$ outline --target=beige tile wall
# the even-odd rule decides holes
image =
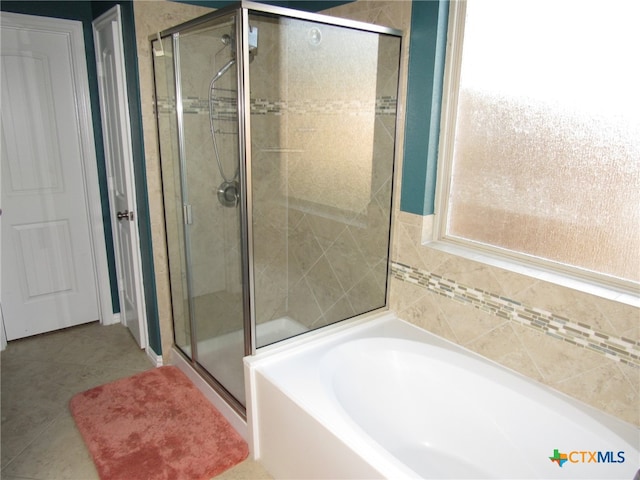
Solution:
[[[449,283],[496,296],[495,304],[515,305],[547,317],[556,317],[559,323],[573,325],[577,341],[545,329],[519,321],[517,316],[495,314],[496,308],[480,308],[478,303],[447,297],[441,291],[411,282],[392,279],[391,306],[400,317],[571,396],[631,423],[640,424],[640,385],[639,310],[632,307],[444,253],[421,245],[422,217],[396,211],[395,240],[392,260],[418,271],[448,279]],[[603,342],[605,337],[611,337],[610,344],[619,346],[620,353],[610,349],[611,353],[598,349],[597,342]],[[592,338],[596,340],[596,348],[590,347]]]

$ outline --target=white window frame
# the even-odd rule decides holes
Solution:
[[[446,235],[446,226],[448,215],[448,199],[450,194],[459,82],[466,8],[466,0],[450,1],[446,56],[443,88],[437,174],[435,197],[435,214],[425,217],[423,225],[423,244],[428,247],[549,282],[634,306],[640,306],[640,285],[634,282],[567,265],[495,246]]]

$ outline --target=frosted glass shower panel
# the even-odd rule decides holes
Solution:
[[[250,63],[251,100],[252,206],[256,333],[258,347],[297,334],[383,307],[386,303],[388,257],[400,37],[293,18],[250,15],[248,22],[259,30],[259,49]]]

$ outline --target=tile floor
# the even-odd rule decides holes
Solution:
[[[75,393],[152,368],[152,364],[144,352],[138,348],[127,329],[121,325],[103,326],[93,323],[69,329],[11,342],[0,357],[1,383],[1,449],[0,478],[6,480],[97,480],[98,476],[89,454],[69,412],[68,402]],[[242,479],[267,479],[271,478],[257,462],[247,460],[216,478],[225,480]]]

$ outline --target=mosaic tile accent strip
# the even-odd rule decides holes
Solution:
[[[462,285],[438,275],[396,262],[392,262],[391,269],[392,276],[396,279],[418,285],[440,295],[531,328],[565,342],[597,352],[612,360],[640,368],[640,342],[622,337],[617,337],[597,331],[588,325],[565,318],[544,310],[529,306],[493,293]]]
[[[317,100],[285,101],[273,101],[265,99],[251,99],[251,114],[256,115],[310,114],[325,115],[368,115],[375,108],[375,115],[396,115],[397,101],[396,97],[385,96],[377,98],[374,102],[362,102],[355,100],[344,101],[340,100],[323,102]],[[235,92],[228,91],[214,97],[213,102],[215,110],[221,115],[237,115]],[[183,114],[209,114],[209,100],[193,97],[185,97],[183,101]],[[157,112],[162,113],[175,113],[175,107],[170,99],[159,99],[156,104]]]

